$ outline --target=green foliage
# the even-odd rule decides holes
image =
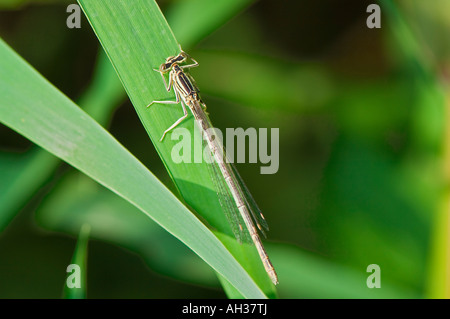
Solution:
[[[67,299],[85,299],[87,295],[87,273],[88,269],[87,267],[88,245],[90,230],[90,224],[84,224],[80,229],[80,231],[77,243],[72,260],[71,264],[79,266],[79,273],[77,269],[76,272],[80,275],[79,279],[77,276],[76,280],[80,279],[80,287],[75,287],[69,288],[67,284],[64,287],[64,297]],[[73,272],[71,273],[75,275],[77,273]]]
[[[287,16],[277,23],[274,9],[273,21],[258,20],[261,8],[236,17],[239,12],[250,8],[251,1],[172,1],[161,3],[169,25],[153,1],[128,2],[82,0],[81,5],[107,55],[100,54],[92,79],[78,102],[83,112],[35,72],[2,42],[0,48],[0,121],[80,170],[57,174],[60,160],[44,150],[33,149],[21,154],[2,151],[0,155],[0,228],[4,237],[0,244],[0,252],[7,256],[6,246],[18,244],[8,240],[9,229],[17,227],[11,221],[21,211],[34,211],[40,228],[80,237],[74,258],[86,258],[86,238],[78,234],[85,223],[90,226],[90,238],[120,246],[139,255],[155,273],[195,286],[207,287],[207,293],[221,287],[228,297],[335,298],[412,298],[445,296],[448,285],[445,281],[448,230],[446,221],[448,194],[441,164],[449,161],[444,151],[445,107],[446,71],[448,52],[444,34],[448,34],[448,13],[436,4],[422,4],[418,1],[380,1],[383,19],[382,30],[370,30],[360,25],[364,19],[354,20],[350,29],[341,29],[336,43],[310,29],[314,41],[327,43],[323,49],[329,61],[317,54],[312,61],[304,57],[303,38],[288,38],[283,32],[272,34],[268,25],[290,23]],[[269,238],[285,241],[265,244],[281,280],[276,292],[268,279],[252,246],[236,244],[219,204],[204,165],[175,165],[171,160],[172,139],[159,142],[162,132],[183,114],[179,106],[155,105],[145,108],[153,99],[173,99],[173,93],[165,91],[160,75],[153,71],[167,56],[178,53],[178,43],[201,63],[192,72],[201,89],[213,122],[218,127],[280,127],[280,170],[276,175],[252,177],[252,165],[238,167],[270,224]],[[153,150],[143,135],[128,135],[124,143],[144,152],[132,155],[98,124],[107,127],[118,105],[125,97],[123,86],[171,178],[181,202],[135,158]],[[368,289],[366,266],[373,263],[381,265],[382,289]],[[290,2],[299,20],[310,12],[295,11],[299,3]],[[9,276],[7,264],[1,263],[0,278]],[[156,159],[144,162],[158,175]],[[193,124],[190,118],[180,125],[192,131]],[[296,50],[293,58],[287,52],[287,41]],[[362,43],[381,56],[367,54]],[[331,19],[324,23],[330,30],[336,28]],[[303,31],[299,22],[294,31],[298,37]],[[349,36],[357,37],[355,43],[347,44]],[[23,1],[10,1],[13,9]],[[349,30],[361,31],[360,38]],[[341,62],[348,55],[352,63]],[[9,294],[0,288],[2,297]]]

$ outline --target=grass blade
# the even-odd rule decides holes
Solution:
[[[116,70],[138,115],[183,199],[211,225],[220,232],[234,237],[217,197],[205,163],[194,164],[176,163],[172,160],[172,152],[178,141],[171,140],[169,135],[163,142],[159,142],[162,133],[183,114],[180,106],[176,105],[170,106],[156,104],[147,109],[147,105],[154,100],[174,99],[173,92],[167,93],[159,73],[154,71],[168,56],[175,55],[179,52],[178,44],[163,15],[154,1],[142,0],[137,3],[101,0],[79,0],[81,6]],[[241,256],[253,256],[244,258],[236,257],[262,289],[269,295],[274,294],[274,288],[268,276],[260,271],[263,267],[254,247],[241,247]],[[194,119],[190,117],[178,126],[189,130],[191,135],[190,146],[194,145]],[[229,241],[223,241],[231,251],[237,251]]]
[[[0,153],[0,165],[2,178],[0,180],[0,207],[2,207],[2,212],[0,215],[0,233],[5,228],[28,199],[49,179],[60,163],[59,159],[56,158],[41,148],[37,147],[22,154]],[[80,98],[79,105],[99,123],[103,126],[107,123],[114,109],[120,101],[124,99],[125,93],[121,84],[103,50],[98,58],[94,76],[90,85],[86,92]]]
[[[64,289],[64,297],[67,299],[85,299],[87,295],[87,266],[88,244],[90,232],[90,227],[88,224],[84,224],[81,228],[79,234],[77,243],[75,249],[71,264],[79,265],[80,275],[80,286],[78,289],[77,287],[69,288],[66,282]]]

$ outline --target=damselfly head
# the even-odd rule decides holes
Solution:
[[[159,70],[160,73],[165,73],[169,71],[172,66],[173,65],[168,63],[164,63],[160,65]]]
[[[165,63],[161,64],[159,70],[161,73],[165,73],[169,71],[175,64],[180,64],[184,62],[185,62],[188,57],[188,55],[183,51],[182,51],[176,56],[171,56],[167,58]]]

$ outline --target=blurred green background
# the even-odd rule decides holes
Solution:
[[[270,225],[267,243],[280,277],[278,298],[368,298],[449,297],[449,285],[446,281],[448,261],[447,181],[449,176],[446,125],[446,96],[448,89],[450,1],[381,1],[381,29],[368,29],[366,7],[375,1],[348,0],[344,1],[248,1],[227,20],[219,22],[196,40],[183,33],[177,13],[188,1],[157,1],[182,45],[201,64],[192,73],[200,87],[213,123],[221,129],[229,127],[280,128],[279,171],[273,175],[259,175],[259,164],[238,164],[239,170]],[[87,296],[93,298],[219,298],[225,296],[212,270],[186,248],[129,204],[4,126],[0,126],[0,298],[57,298],[62,297],[67,265],[71,262],[81,224],[94,225],[88,248]],[[10,1],[0,1],[0,37],[61,91],[96,116],[96,104],[110,104],[110,114],[98,114],[96,119],[171,189],[175,189],[134,110],[113,73],[87,20],[83,17],[80,30],[66,28],[68,1]],[[377,292],[366,287],[367,267],[370,263],[380,265],[382,288]]]

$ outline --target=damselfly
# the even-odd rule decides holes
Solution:
[[[213,168],[212,172],[216,172],[217,176],[211,176],[219,189],[224,179],[226,191],[219,194],[219,199],[236,237],[240,240],[250,237],[251,241],[254,243],[266,271],[274,284],[278,283],[277,275],[271,262],[263,246],[255,226],[264,234],[263,228],[268,229],[266,221],[234,166],[226,157],[226,152],[220,140],[211,132],[213,127],[205,111],[206,107],[199,95],[199,90],[190,74],[183,70],[199,66],[198,62],[192,58],[180,48],[181,52],[177,55],[168,57],[165,62],[161,64],[158,70],[162,77],[167,91],[174,90],[176,101],[153,101],[147,107],[155,103],[166,104],[181,104],[184,114],[164,132],[160,140],[164,139],[165,135],[182,122],[188,115],[186,105],[190,109],[205,138],[213,159],[212,164]],[[169,71],[169,82],[167,83],[164,76]],[[240,221],[243,221],[248,232],[247,234]],[[194,63],[186,64],[190,60]]]

